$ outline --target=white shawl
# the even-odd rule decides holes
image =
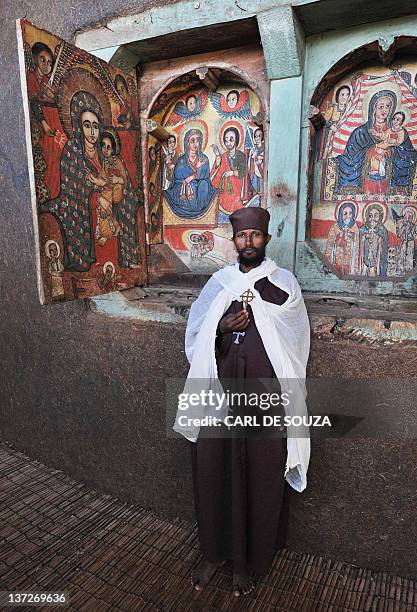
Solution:
[[[294,275],[289,271],[276,265],[269,257],[246,273],[241,272],[238,263],[227,266],[214,274],[206,284],[191,308],[185,336],[185,350],[190,366],[183,393],[193,393],[203,385],[207,389],[222,393],[215,356],[216,329],[219,321],[234,299],[241,301],[241,294],[248,288],[256,295],[250,303],[255,323],[270,361],[281,386],[281,393],[290,392],[291,401],[285,408],[286,416],[307,415],[305,382],[306,368],[310,346],[310,326],[300,287]],[[310,455],[310,443],[308,426],[301,428],[290,425],[287,429],[287,459],[284,477],[295,490],[302,491],[306,488],[307,481],[306,477]],[[287,292],[289,296],[284,304],[278,305],[264,301],[253,285],[264,276],[272,283]],[[178,410],[174,429],[192,442],[196,442],[199,431],[199,425],[185,427],[179,424],[179,417],[182,413]],[[220,416],[226,416],[224,410]]]

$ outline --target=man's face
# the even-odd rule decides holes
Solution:
[[[36,56],[36,60],[35,62],[37,67],[39,71],[42,75],[50,75],[52,68],[52,58],[47,51],[42,51]]]
[[[373,208],[369,210],[368,215],[368,224],[370,228],[375,228],[379,224],[380,218],[380,213],[378,209],[374,208]]]
[[[232,151],[236,148],[236,136],[234,132],[232,131],[227,131],[225,134],[224,139],[224,143],[227,150]]]
[[[187,109],[191,112],[193,112],[196,108],[196,98],[193,96],[189,97],[186,104],[187,105]]]
[[[342,217],[344,225],[348,225],[351,222],[352,218],[352,209],[349,207],[345,207],[342,214]]]
[[[174,151],[176,146],[176,142],[175,138],[171,137],[168,140],[168,147],[170,151]]]
[[[156,159],[156,152],[153,146],[149,150],[149,156],[152,161],[155,161]]]
[[[112,267],[108,265],[107,267],[106,265],[105,273],[106,279],[110,279],[112,277],[113,271]]]
[[[51,245],[49,248],[49,252],[50,256],[52,259],[56,258],[58,253],[57,249],[55,245]]]
[[[245,229],[238,232],[233,236],[233,241],[239,256],[239,262],[243,264],[260,264],[265,257],[265,250],[267,245],[271,238],[270,234],[266,235],[260,230],[255,228],[250,229]]]
[[[106,137],[102,139],[102,141],[101,145],[103,156],[104,158],[109,159],[112,155],[113,149],[111,141],[109,138]]]
[[[229,107],[230,108],[235,108],[238,102],[238,98],[235,92],[230,92],[227,96],[226,100]]]
[[[415,217],[415,213],[410,209],[406,209],[404,214],[405,220],[411,223],[414,222]]]
[[[98,118],[95,113],[88,111],[82,113],[81,117],[82,129],[85,140],[89,143],[93,145],[97,143],[99,136],[99,123]]]

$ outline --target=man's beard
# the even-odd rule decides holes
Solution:
[[[246,265],[254,267],[260,265],[265,258],[266,249],[264,245],[264,247],[258,247],[260,248],[253,247],[253,250],[256,251],[256,256],[246,257],[243,253],[244,248],[238,254],[238,259],[240,264]]]

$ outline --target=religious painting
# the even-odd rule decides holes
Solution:
[[[23,20],[17,22],[21,69],[22,91],[24,97],[30,170],[33,181],[32,193],[41,285],[41,301],[46,303],[96,295],[110,291],[127,288],[146,282],[146,265],[144,211],[139,179],[140,155],[136,76],[123,73],[102,61]]]
[[[229,263],[233,254],[228,244],[230,236],[229,215],[240,207],[264,206],[264,189],[266,157],[264,127],[258,120],[263,110],[259,96],[242,80],[229,74],[222,78],[218,69],[217,74],[219,81],[215,89],[207,87],[195,71],[174,79],[157,97],[148,115],[162,130],[159,136],[151,132],[148,138],[146,154],[148,239],[150,244],[164,243],[169,245],[190,270],[212,271]]]
[[[316,132],[313,149],[314,161],[312,196],[311,240],[340,277],[348,276],[400,277],[409,274],[416,265],[417,213],[417,90],[415,86],[417,66],[414,62],[390,67],[371,66],[338,82],[321,103],[320,110],[324,126]]]

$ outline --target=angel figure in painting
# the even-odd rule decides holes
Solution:
[[[240,92],[235,89],[234,90],[230,90],[226,96],[217,92],[210,92],[209,95],[212,105],[220,116],[226,119],[231,119],[238,118],[248,120],[252,119],[252,111],[251,111],[249,95],[248,91],[244,90]]]
[[[166,123],[167,126],[175,125],[198,117],[204,110],[207,103],[208,96],[206,88],[200,92],[192,93],[188,95],[184,102],[183,100],[179,100],[176,104]]]
[[[202,152],[203,134],[200,129],[194,128],[186,132],[184,140],[184,152],[176,162],[170,187],[163,192],[165,199],[174,213],[179,217],[190,219],[199,217],[207,211],[217,191],[213,186],[210,177],[210,169],[208,157]]]
[[[41,127],[41,135],[39,142],[46,166],[45,175],[45,183],[48,189],[50,198],[56,197],[59,191],[59,168],[61,152],[67,140],[62,127],[55,97],[48,85],[54,63],[54,55],[51,49],[42,42],[36,42],[31,49],[31,54],[34,68],[28,72],[27,79],[28,94],[33,115]]]
[[[395,230],[397,235],[401,242],[399,249],[397,263],[397,273],[403,274],[412,270],[416,264],[416,248],[415,243],[417,236],[416,209],[414,207],[406,206],[402,210],[402,214],[398,215],[395,210],[392,209],[392,214],[395,224]]]
[[[332,263],[341,274],[354,274],[358,273],[359,241],[359,229],[356,223],[356,210],[355,205],[351,202],[345,202],[338,208],[337,220],[331,227],[327,238],[325,254],[326,258]]]
[[[59,257],[60,253],[60,248],[58,243],[53,240],[48,240],[45,245],[45,253],[48,260],[48,270],[51,280],[51,292],[52,300],[57,301],[65,298],[65,293],[63,281],[64,267]]]
[[[388,254],[388,234],[387,230],[383,224],[384,216],[383,208],[376,203],[369,206],[365,212],[365,225],[361,227],[359,231],[360,239],[360,274],[364,276],[386,276],[387,272]]]
[[[117,114],[116,121],[118,126],[124,129],[130,129],[132,122],[132,111],[130,101],[130,96],[129,92],[128,85],[125,79],[122,75],[118,74],[115,78],[114,82],[114,86],[116,90],[119,97],[120,103],[117,110]]]
[[[327,157],[329,153],[329,146],[331,141],[330,137],[332,133],[336,133],[342,120],[345,115],[348,108],[351,95],[351,88],[347,85],[343,85],[336,90],[334,103],[328,103],[327,107],[323,114],[325,122],[324,132],[321,155],[318,157]]]

